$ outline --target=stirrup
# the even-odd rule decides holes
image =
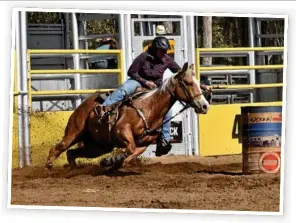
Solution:
[[[98,123],[102,123],[100,122],[111,113],[109,112],[112,111],[112,110],[113,109],[108,106],[104,106],[100,104],[101,105],[97,105],[94,110],[94,111],[96,114],[98,118]]]
[[[167,141],[163,138],[159,138],[157,142],[155,154],[156,156],[160,156],[165,155],[169,153],[172,147],[171,143]]]

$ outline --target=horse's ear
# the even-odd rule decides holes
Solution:
[[[183,66],[182,71],[181,72],[185,73],[187,71],[188,67],[188,62],[186,62]]]
[[[194,64],[191,64],[189,68],[192,70],[194,70]]]
[[[176,79],[183,78],[186,73],[186,72],[188,68],[188,62],[186,62],[183,66],[181,70],[177,73],[175,77]]]

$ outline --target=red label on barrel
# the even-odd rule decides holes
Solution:
[[[280,158],[278,154],[276,153],[264,153],[260,158],[259,165],[262,171],[266,172],[267,173],[274,173],[278,172],[278,171],[280,167]]]
[[[280,116],[278,117],[273,117],[272,120],[274,122],[282,122],[282,117]]]

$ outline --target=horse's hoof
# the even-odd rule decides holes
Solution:
[[[116,162],[120,162],[124,160],[126,157],[126,155],[121,153],[121,154],[116,155],[115,160]]]
[[[104,168],[108,168],[113,166],[112,160],[109,158],[105,158],[101,160],[99,164],[100,164],[100,166]]]
[[[71,166],[68,164],[64,164],[63,167],[65,169],[67,169]]]
[[[102,172],[103,174],[107,174],[111,172],[113,172],[113,167],[102,167]]]
[[[128,168],[132,166],[131,165],[130,162],[128,162],[124,161],[122,164],[123,169],[124,168]]]
[[[79,168],[78,165],[70,165],[68,168],[68,170],[74,170]]]
[[[64,169],[69,170],[77,169],[78,167],[78,165],[76,164],[67,164],[63,165]]]
[[[52,163],[48,163],[45,165],[45,169],[48,170],[52,170],[53,164]]]

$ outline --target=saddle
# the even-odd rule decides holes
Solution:
[[[101,105],[109,96],[112,92],[103,93],[98,95],[95,100],[97,102],[93,108],[93,110],[90,114],[91,125],[95,125],[96,131],[96,138],[99,140],[111,140],[111,130],[118,120],[119,116],[119,108],[124,105],[128,105],[133,107],[138,113],[141,117],[148,128],[144,114],[131,102],[151,91],[149,89],[143,88],[137,88],[134,93],[125,97],[125,98],[118,102],[108,106],[103,106]]]
[[[153,135],[158,134],[159,136],[157,140],[158,141],[156,150],[155,152],[156,156],[166,155],[171,149],[171,145],[170,144],[162,146],[161,142],[160,134],[162,130],[161,128],[155,129],[150,129],[147,123],[144,114],[131,102],[134,100],[146,94],[152,90],[144,88],[137,88],[137,90],[132,94],[126,97],[122,100],[116,103],[109,106],[103,106],[99,105],[107,99],[111,92],[99,94],[95,100],[100,104],[96,104],[93,109],[93,112],[91,112],[90,119],[92,119],[89,124],[95,128],[95,133],[92,133],[95,139],[101,141],[108,142],[112,142],[112,137],[111,130],[118,120],[119,116],[119,108],[123,105],[127,104],[135,109],[139,115],[142,119],[145,125],[145,129],[143,134],[137,138],[141,141],[143,137],[147,135]]]
[[[131,103],[131,101],[149,92],[150,90],[145,88],[139,87],[138,87],[134,93],[130,95],[127,96],[120,101],[108,106],[104,106],[104,109],[106,110],[101,110],[103,109],[101,105],[110,95],[113,92],[110,92],[99,94],[95,100],[96,101],[100,103],[100,104],[95,106],[94,109],[94,111],[95,109],[98,116],[99,116],[103,113],[107,115],[111,114],[109,113],[116,110],[121,107],[121,105],[129,103]]]

